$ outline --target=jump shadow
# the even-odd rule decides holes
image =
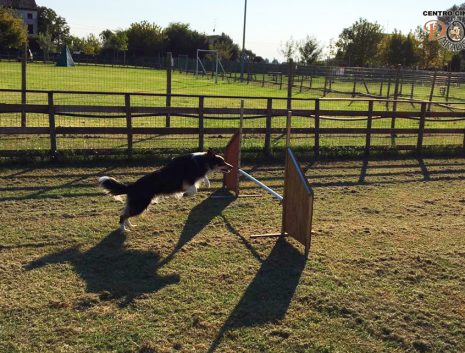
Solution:
[[[220,191],[217,191],[210,196],[214,196],[207,198],[197,205],[191,210],[185,223],[177,243],[171,253],[160,262],[156,267],[162,267],[171,261],[180,250],[208,225],[216,216],[221,215],[222,211],[235,199],[231,194],[226,194]],[[215,196],[223,196],[219,198],[215,198]]]
[[[262,263],[261,267],[252,281],[247,288],[242,297],[220,330],[217,336],[211,345],[208,351],[210,353],[214,352],[220,344],[223,337],[229,330],[242,327],[251,327],[275,322],[284,318],[296,289],[305,266],[306,260],[304,256],[283,238],[280,238],[274,246],[270,254]]]
[[[122,307],[126,306],[142,294],[155,292],[166,286],[179,282],[179,276],[176,274],[165,276],[157,274],[158,265],[160,258],[158,254],[150,251],[128,250],[124,247],[125,235],[118,231],[114,231],[109,234],[94,247],[86,251],[81,251],[78,245],[52,254],[47,255],[26,265],[25,270],[33,270],[50,264],[63,263],[71,263],[75,271],[86,283],[86,288],[88,292],[103,294],[109,299],[116,299]]]

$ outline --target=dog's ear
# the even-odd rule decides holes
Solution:
[[[215,156],[215,151],[211,148],[209,148],[207,152],[207,155],[211,156]]]

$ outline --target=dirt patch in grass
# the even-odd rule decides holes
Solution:
[[[219,176],[213,179],[212,190],[203,190],[193,198],[163,200],[134,222],[139,227],[124,236],[115,231],[121,205],[102,193],[96,186],[97,176],[108,174],[124,181],[131,181],[149,171],[146,167],[17,168],[0,170],[0,199],[2,203],[0,249],[0,351],[7,352],[384,352],[465,352],[465,237],[465,161],[461,159],[398,160],[319,163],[303,166],[316,194],[311,258],[305,262],[301,247],[293,241],[251,240],[249,234],[275,232],[280,228],[280,205],[249,182],[241,182],[242,193],[262,196],[234,199],[209,199],[209,195],[220,186]],[[243,168],[282,193],[284,171],[281,165],[248,165]]]

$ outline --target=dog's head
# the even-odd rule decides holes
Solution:
[[[225,161],[223,157],[217,154],[211,149],[210,148],[206,154],[205,153],[206,161],[211,171],[218,171],[224,173],[228,173],[232,170],[233,166]]]

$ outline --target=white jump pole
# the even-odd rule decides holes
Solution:
[[[243,176],[249,180],[253,182],[260,187],[269,193],[273,196],[280,201],[284,200],[283,199],[283,197],[267,186],[241,169],[239,169],[239,173]]]

